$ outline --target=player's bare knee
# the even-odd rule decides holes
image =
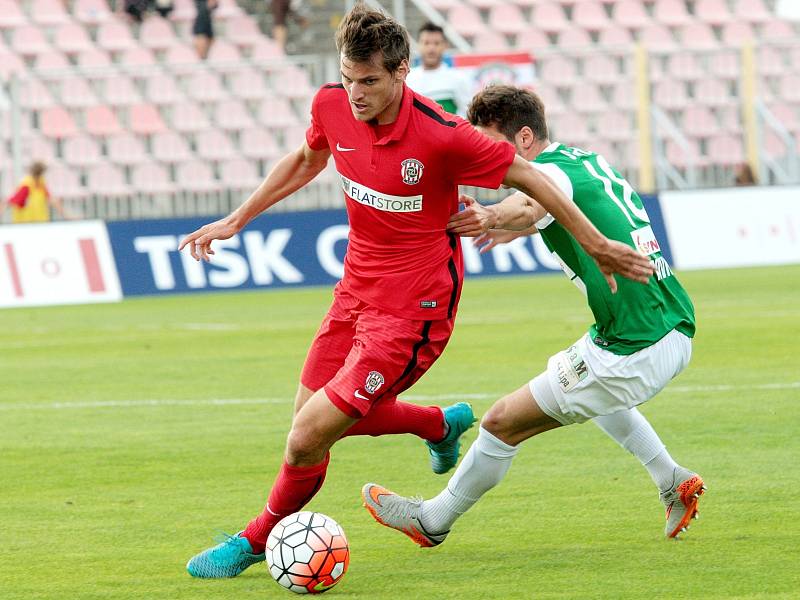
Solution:
[[[286,459],[287,463],[293,466],[311,466],[317,464],[322,461],[330,447],[330,445],[318,431],[312,428],[300,427],[293,427],[288,436],[286,448]]]
[[[504,398],[494,404],[484,416],[481,421],[481,427],[499,439],[505,442],[507,438],[513,436],[515,427],[512,416],[508,408],[507,400]]]

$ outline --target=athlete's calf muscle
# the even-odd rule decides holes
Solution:
[[[559,423],[544,413],[536,402],[531,393],[529,386],[526,384],[514,392],[500,399],[493,405],[482,419],[481,426],[505,443],[515,446],[529,438],[559,426]]]

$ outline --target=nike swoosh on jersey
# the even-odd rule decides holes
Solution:
[[[356,149],[354,148],[347,148],[340,146],[340,145],[337,141],[336,147],[337,151],[344,152],[354,151]]]
[[[357,398],[369,401],[370,399],[367,397],[363,395],[357,390],[354,392],[354,396]]]

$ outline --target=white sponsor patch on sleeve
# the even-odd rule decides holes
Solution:
[[[650,226],[649,225],[631,232],[631,236],[635,246],[640,253],[646,256],[661,252],[660,246]]]

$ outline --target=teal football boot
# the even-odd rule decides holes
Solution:
[[[187,564],[187,570],[191,576],[199,578],[231,578],[236,576],[253,564],[265,561],[265,553],[255,554],[248,540],[241,535],[243,531],[233,536],[224,533],[225,537],[221,543],[194,556]]]
[[[442,441],[436,443],[429,441],[425,442],[429,449],[431,467],[434,473],[443,474],[449,471],[457,464],[460,448],[460,438],[464,432],[471,428],[476,420],[470,405],[464,402],[460,402],[443,409],[445,423],[447,424],[447,433]]]

